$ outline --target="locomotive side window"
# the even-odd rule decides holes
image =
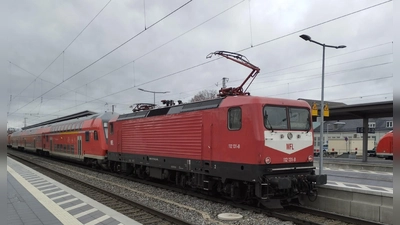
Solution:
[[[94,131],[94,140],[98,140],[98,132],[96,131]]]
[[[288,123],[287,118],[286,107],[266,106],[264,108],[264,124],[267,129],[272,130],[278,129],[281,130],[287,130],[288,128]]]
[[[88,142],[90,140],[89,131],[86,131],[85,134],[85,140]]]
[[[242,117],[241,108],[237,107],[233,108],[230,108],[228,111],[228,126],[229,130],[239,130],[241,127],[242,121]]]
[[[113,134],[114,129],[113,128],[113,123],[110,123],[110,134]]]

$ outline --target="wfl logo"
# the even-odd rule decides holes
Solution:
[[[286,150],[294,150],[293,145],[292,143],[288,143],[287,145],[286,143]]]

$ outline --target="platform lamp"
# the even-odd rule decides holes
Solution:
[[[323,113],[324,101],[324,77],[325,57],[325,49],[326,47],[339,49],[340,48],[344,48],[347,46],[341,45],[337,46],[333,46],[320,43],[316,41],[312,40],[310,36],[303,34],[299,36],[306,41],[309,41],[319,45],[323,47],[322,69],[322,78],[321,97],[321,102],[320,119],[321,117],[320,124],[320,152],[319,157],[320,155],[319,164],[319,174],[322,175],[323,159],[323,132],[324,117]]]
[[[155,94],[165,94],[170,92],[168,91],[161,92],[153,91],[145,90],[141,88],[139,88],[137,89],[145,92],[149,92],[154,94],[154,105],[156,105],[155,100]]]

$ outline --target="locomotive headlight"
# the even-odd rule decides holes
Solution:
[[[289,132],[287,135],[288,139],[291,140],[293,136],[293,134]]]
[[[313,162],[313,156],[311,155],[308,156],[308,161],[311,162]]]
[[[271,162],[271,158],[270,157],[266,157],[265,159],[265,163],[268,164],[272,163]]]

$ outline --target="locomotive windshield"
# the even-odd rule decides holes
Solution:
[[[304,108],[287,107],[271,106],[264,106],[264,125],[267,129],[272,130],[310,130],[311,125],[310,122],[310,113],[308,109]]]

